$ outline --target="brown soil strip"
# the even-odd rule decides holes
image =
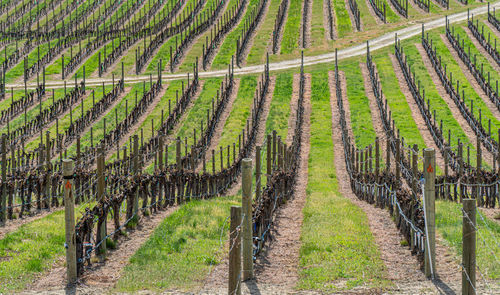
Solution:
[[[384,22],[378,17],[373,8],[371,5],[370,1],[369,0],[365,0],[367,6],[369,11],[370,11],[370,13],[375,20],[377,24],[384,24]]]
[[[152,102],[138,119],[136,123],[130,129],[127,133],[122,135],[122,137],[118,144],[118,146],[122,147],[123,146],[128,142],[129,138],[129,137],[133,136],[137,132],[144,121],[147,117],[156,107],[158,103],[160,103],[161,99],[165,94],[166,91],[168,87],[164,84],[163,87],[160,91],[156,96]],[[111,152],[106,154],[106,161],[110,158],[113,153],[112,154]],[[111,147],[110,150],[111,150],[115,147]]]
[[[130,258],[149,238],[159,224],[168,216],[177,209],[177,205],[158,212],[150,217],[142,217],[136,229],[129,231],[127,236],[121,236],[120,241],[117,245],[117,249],[108,251],[104,264],[100,262],[93,263],[92,267],[86,270],[80,279],[80,283],[87,287],[107,289],[112,288],[120,277],[124,267],[127,265]],[[57,260],[49,271],[41,276],[27,289],[39,291],[46,290],[59,290],[64,289],[66,282],[66,273],[64,263],[64,259],[61,258]]]
[[[228,242],[225,246],[224,257],[219,264],[213,268],[206,278],[204,284],[201,288],[202,289],[200,293],[210,292],[212,290],[227,289],[228,275],[228,258],[227,256]],[[266,123],[270,108],[271,101],[276,79],[275,77],[271,77],[268,94],[266,95],[260,122],[259,123],[256,140],[256,145],[261,145],[264,139]],[[225,195],[229,196],[234,195],[241,189],[241,176],[238,180],[228,191]],[[254,162],[255,160],[254,152],[255,148],[254,146],[251,152],[252,156]]]
[[[280,55],[281,44],[283,36],[283,33],[285,29],[285,25],[287,21],[290,3],[291,0],[284,0],[289,2],[283,19],[283,23],[281,27],[277,33],[278,35],[277,47],[277,51],[275,55]],[[273,32],[271,32],[270,37],[269,44],[267,48],[267,52],[272,53],[273,51]]]
[[[492,24],[491,25],[487,19],[482,21],[484,22],[483,23],[487,26],[488,26],[488,27],[496,37],[500,39],[500,33]]]
[[[350,0],[344,0],[345,4],[345,8],[349,15],[351,21],[352,29],[354,32],[358,31],[356,26],[355,23],[355,19],[353,14],[351,10],[348,1]],[[364,22],[360,21],[360,31],[363,31],[363,23]]]
[[[308,22],[304,23],[304,17],[305,1],[302,2],[302,7],[301,14],[302,16],[301,21],[299,41],[300,42],[299,47],[300,48],[306,48],[310,46],[311,42],[311,25],[312,11],[313,1],[315,0],[308,0],[308,6],[307,21]],[[304,30],[303,28],[305,25],[305,37],[303,34]],[[304,37],[305,39],[305,46],[303,46],[304,42]],[[319,1],[321,0],[317,0],[315,1]]]
[[[290,113],[288,123],[288,130],[286,140],[286,144],[289,146],[292,142],[296,124],[296,118],[297,116],[296,111],[298,107],[298,102],[300,86],[300,74],[297,73],[293,75],[292,94],[291,100],[290,103]]]
[[[369,102],[371,116],[373,125],[376,135],[379,139],[381,155],[383,159],[386,159],[387,142],[386,137],[385,131],[374,93],[373,92],[371,83],[369,79],[369,72],[366,63],[360,63],[361,72],[362,72],[365,94]],[[391,168],[395,168],[395,162],[393,158],[391,161]],[[343,85],[343,92],[347,92]]]
[[[293,198],[280,208],[276,216],[276,221],[271,230],[271,234],[273,238],[268,244],[261,255],[257,258],[255,268],[256,282],[278,286],[283,290],[293,290],[299,279],[298,269],[299,265],[300,236],[303,218],[302,210],[306,201],[306,191],[308,180],[308,164],[310,144],[310,123],[311,105],[309,99],[305,99],[304,104],[305,111],[303,116],[304,122],[302,132],[301,154],[296,186],[295,185]],[[305,90],[304,97],[309,98],[311,93],[311,75],[306,73]]]
[[[428,13],[421,8],[420,7],[418,4],[414,3],[414,1],[412,0],[408,0],[408,2],[412,8],[413,8],[419,12],[421,14],[431,14],[429,13]],[[410,11],[408,11],[408,16],[410,16]],[[439,7],[441,7],[442,6],[435,4]],[[390,1],[391,0],[387,1],[390,2]],[[434,1],[429,1],[432,2]]]
[[[234,83],[231,94],[230,93],[229,99],[225,108],[216,124],[215,128],[210,145],[207,148],[207,155],[211,155],[211,150],[214,150],[218,146],[219,142],[221,136],[226,122],[232,110],[233,104],[237,97],[238,91],[240,84],[240,79],[235,77]],[[195,170],[199,172],[202,168],[202,163],[197,166],[199,167]]]
[[[254,30],[250,37],[246,47],[242,54],[242,62],[239,64],[244,67],[247,63],[247,58],[250,52],[253,45],[254,39],[256,35],[259,31],[269,11],[270,3],[271,5],[271,0],[267,0],[263,13],[259,21],[258,22],[257,26]]]
[[[481,54],[481,55],[487,59],[489,63],[497,73],[500,73],[500,67],[497,63],[491,56],[477,40],[473,35],[470,30],[470,29],[466,27],[462,27],[462,28],[466,33],[470,40],[477,49]],[[485,75],[487,75],[486,72]]]
[[[439,35],[447,47],[452,56],[456,61],[461,69],[466,78],[475,91],[477,95],[481,98],[497,120],[500,120],[500,111],[496,107],[484,93],[482,89],[479,85],[476,80],[469,71],[467,67],[460,58],[455,50],[444,34]]]
[[[425,51],[423,47],[420,43],[416,43],[415,45],[420,54],[423,62],[426,67],[431,78],[433,80],[439,95],[446,103],[454,118],[460,126],[472,145],[473,144],[476,143],[476,135],[468,123],[462,115],[459,110],[455,103],[446,91],[433,67],[433,66]],[[486,150],[483,143],[483,159],[488,163],[492,163],[493,156]]]
[[[332,114],[332,124],[333,128],[332,137],[334,147],[336,174],[339,181],[339,189],[341,193],[364,211],[367,217],[370,228],[378,247],[382,259],[387,268],[387,278],[391,280],[396,286],[393,291],[401,291],[410,292],[409,288],[415,294],[434,287],[431,281],[427,280],[420,268],[420,264],[415,257],[411,255],[411,252],[407,246],[401,246],[401,241],[404,239],[400,233],[387,210],[381,209],[360,200],[355,196],[350,187],[349,177],[346,169],[343,150],[341,135],[341,128],[339,122],[339,113],[336,105],[335,92],[331,92],[330,99]],[[442,262],[445,249],[437,245],[436,253],[438,265]],[[445,274],[445,267],[450,266],[442,264],[443,267],[439,267],[437,271],[441,274]],[[447,280],[450,274],[446,273]],[[348,126],[351,121],[347,121]],[[460,283],[460,279],[456,282]]]
[[[333,12],[329,12],[332,13],[332,28],[330,28],[328,20],[328,8],[327,1],[331,1],[329,0],[323,0],[323,22],[325,37],[323,37],[327,40],[333,40],[331,37],[331,32],[330,34],[331,30],[335,39],[337,35],[335,31],[335,23],[336,23],[335,19],[335,15]]]
[[[434,141],[432,136],[426,124],[424,119],[421,114],[419,108],[412,95],[407,84],[403,73],[396,58],[393,54],[389,54],[393,67],[396,76],[399,84],[399,87],[406,99],[407,103],[411,110],[412,117],[415,122],[420,133],[425,143],[426,147],[433,148],[436,152],[436,162],[439,167],[444,171],[445,164],[444,159],[439,151],[439,149]]]

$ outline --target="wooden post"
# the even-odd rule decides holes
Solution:
[[[73,160],[64,159],[63,162],[64,194],[65,198],[64,200],[65,208],[65,239],[66,255],[67,273],[68,283],[72,284],[76,281],[77,277],[76,243],[75,230],[74,204],[73,187]]]
[[[101,202],[104,197],[105,191],[105,186],[104,171],[105,167],[104,162],[105,161],[104,156],[104,150],[101,144],[98,149],[97,162],[97,178],[98,176],[97,185],[97,202]],[[107,234],[106,220],[106,216],[104,216],[103,220],[99,220],[100,225],[98,229],[98,237],[99,235],[98,241],[101,241]],[[97,251],[100,255],[104,255],[106,251],[106,243],[104,240],[100,245]]]
[[[395,161],[396,169],[396,185],[398,188],[401,184],[400,173],[400,161],[401,157],[400,150],[400,139],[398,138],[396,138],[396,157]]]
[[[390,139],[391,138],[387,137],[386,142],[386,171],[387,173],[390,171],[391,161],[390,163],[391,151]]]
[[[479,171],[482,167],[482,157],[481,146],[481,142],[479,136],[477,136],[476,139],[477,148],[476,149],[477,158],[476,162],[477,164],[477,168]]]
[[[242,160],[242,209],[243,215],[242,234],[243,266],[243,280],[253,279],[253,245],[252,232],[253,234],[252,225],[252,158],[246,158]]]
[[[271,134],[268,134],[267,137],[267,157],[266,161],[267,166],[266,169],[267,177],[267,181],[269,182],[271,178],[272,168],[272,154],[271,156],[272,149],[271,151],[272,138]],[[499,133],[500,135],[500,132]]]
[[[181,160],[181,142],[180,137],[177,137],[176,142],[176,161],[177,169],[182,169]]]
[[[255,163],[256,171],[256,182],[255,199],[258,200],[260,199],[261,193],[261,146],[256,146],[256,165]]]
[[[240,232],[238,228],[241,223],[241,207],[236,206],[231,207],[230,219],[229,250],[229,271],[228,290],[228,294],[233,295],[241,295],[241,288],[240,283],[241,279],[240,275],[241,271],[241,245]]]
[[[7,170],[6,163],[7,159],[6,158],[6,138],[7,140],[6,134],[2,134],[1,141],[1,151],[2,155],[1,156],[2,162],[1,166],[2,172],[1,170],[2,176],[2,186],[0,216],[0,223],[3,227],[6,223],[7,199],[7,193],[6,174]]]
[[[379,143],[379,139],[380,138],[376,137],[375,142],[375,174],[378,181],[380,166],[380,156]]]
[[[139,165],[139,139],[137,133],[133,138],[133,166],[133,172],[134,174],[138,174],[140,170]],[[139,204],[139,190],[137,190],[134,196],[133,209],[133,213],[136,217],[137,219],[137,215]]]
[[[476,224],[476,203],[475,199],[462,199],[463,207],[463,231],[462,242],[463,246],[462,261],[462,295],[475,295],[476,279],[476,230],[475,232]]]
[[[424,151],[424,172],[425,184],[424,188],[425,230],[426,239],[425,244],[424,262],[425,264],[425,276],[435,278],[436,269],[435,258],[435,178],[436,174],[435,155],[435,150],[427,148]]]

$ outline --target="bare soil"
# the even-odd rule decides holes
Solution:
[[[345,4],[345,8],[349,15],[351,22],[352,26],[352,30],[355,32],[358,31],[356,27],[355,23],[355,19],[353,14],[351,10],[348,1],[350,0],[344,0]],[[363,23],[364,22],[360,21],[360,29],[359,31],[363,31]]]
[[[424,48],[420,43],[416,43],[415,45],[421,56],[424,64],[428,70],[428,72],[435,85],[439,95],[446,103],[454,118],[460,126],[463,131],[471,143],[474,144],[476,141],[476,136],[474,132],[468,123],[462,115],[459,110],[455,103],[450,97],[446,91],[433,67],[431,62],[426,53]],[[487,152],[486,148],[482,144],[483,155],[483,159],[490,164],[493,158],[491,153]]]
[[[302,16],[301,21],[299,41],[300,42],[299,47],[300,48],[306,48],[310,46],[311,42],[311,26],[312,10],[313,2],[314,0],[308,0],[308,5],[307,22],[304,23],[304,11],[306,2],[304,0],[302,3],[302,8],[301,12]],[[305,36],[303,34],[304,31],[303,28],[305,25]],[[304,45],[303,47],[304,41],[303,43],[305,37],[305,47]]]
[[[484,25],[486,25],[493,33],[497,38],[500,38],[500,33],[494,26],[490,24],[488,20],[486,19],[487,20],[483,20]]]
[[[303,218],[302,210],[305,204],[306,198],[306,192],[308,177],[308,163],[310,144],[310,115],[311,111],[310,96],[311,74],[306,74],[306,89],[304,103],[305,110],[304,115],[304,122],[302,132],[301,154],[299,171],[293,197],[283,206],[279,210],[276,216],[275,223],[272,227],[271,232],[272,238],[256,261],[255,272],[257,285],[261,282],[265,284],[271,284],[275,286],[279,286],[282,290],[292,290],[299,279],[298,271],[299,265],[300,236]]]
[[[331,29],[328,22],[328,8],[327,1],[332,1],[330,0],[323,0],[323,24],[325,32],[325,39],[328,40],[333,40],[331,37],[330,31],[333,31],[334,40],[337,36],[335,28],[336,21],[335,18],[335,13],[331,12],[332,14],[332,18],[333,26]]]
[[[495,222],[500,225],[500,208],[479,208],[481,213],[482,215],[483,213],[483,217],[485,216],[490,220]],[[479,216],[478,215],[477,220],[478,224],[484,224]]]
[[[407,84],[403,73],[396,58],[393,54],[389,54],[393,67],[396,76],[399,83],[399,86],[401,91],[405,97],[408,105],[410,107],[412,116],[423,139],[424,139],[425,145],[429,148],[433,148],[436,152],[436,162],[439,167],[444,171],[445,164],[444,159],[437,146],[422,116],[418,106],[411,93]]]
[[[372,89],[371,83],[369,80],[369,72],[366,63],[360,63],[360,66],[362,74],[366,97],[368,98],[370,107],[370,111],[372,119],[373,126],[376,134],[379,139],[380,146],[381,150],[381,156],[386,160],[386,152],[388,148],[387,143],[385,131],[380,113],[378,107],[375,96]],[[391,169],[395,167],[394,158],[391,161]],[[343,89],[347,89],[343,86],[342,84]]]

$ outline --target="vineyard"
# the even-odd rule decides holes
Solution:
[[[102,293],[296,294],[500,294],[500,12],[500,2],[463,0],[93,0],[0,0],[0,294]]]

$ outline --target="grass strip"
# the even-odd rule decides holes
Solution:
[[[208,200],[196,200],[182,205],[159,225],[151,236],[131,258],[116,286],[114,292],[135,292],[141,290],[146,290],[157,292],[168,289],[188,291],[200,286],[213,265],[219,264],[223,256],[227,251],[226,242],[228,237],[230,206],[240,205],[240,196],[228,198],[219,198]]]
[[[282,137],[282,141],[285,141],[288,133],[288,123],[290,112],[290,102],[292,97],[293,87],[293,74],[289,73],[282,73],[277,75],[275,87],[268,117],[266,124],[266,128],[265,135],[270,134],[273,130],[277,130],[277,135]]]
[[[334,166],[334,151],[332,138],[331,121],[331,113],[327,72],[314,72],[312,78],[311,113],[311,146],[315,148],[310,149],[307,195],[307,199],[303,211],[304,217],[301,235],[300,262],[300,280],[298,284],[298,289],[336,290],[336,282],[340,281],[345,282],[344,288],[349,289],[359,286],[379,287],[387,283],[383,280],[385,268],[369,228],[366,216],[362,210],[340,194]]]
[[[348,34],[353,30],[349,13],[346,8],[346,5],[345,0],[332,0],[332,3],[334,11],[336,17],[336,21],[334,30],[338,31],[337,32],[337,38],[342,38]]]
[[[500,248],[497,241],[500,241],[500,224],[490,220],[482,214],[483,220],[478,212],[476,212],[476,219],[478,231],[476,233],[476,261],[481,273],[488,278],[494,280],[500,279],[500,265],[494,256],[500,257]],[[462,225],[463,221],[462,212],[462,205],[458,203],[436,200],[436,227],[438,232],[444,239],[445,245],[452,248],[455,252],[457,261],[461,261],[462,251]],[[479,275],[480,280],[484,279]]]
[[[299,48],[298,44],[300,35],[300,28],[302,16],[302,0],[290,0],[287,16],[286,22],[283,31],[283,36],[281,42],[281,54],[287,54],[291,53],[295,51]]]

